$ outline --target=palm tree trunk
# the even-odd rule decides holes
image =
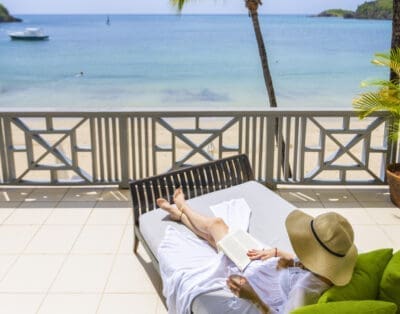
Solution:
[[[393,10],[392,31],[392,35],[391,50],[395,49],[396,48],[400,48],[400,0],[393,0]],[[396,158],[398,149],[398,141],[393,141],[389,138],[388,145],[391,145],[392,149],[392,157],[395,162]],[[392,70],[391,69],[390,76],[390,80],[399,84],[400,80],[400,79],[396,73]],[[395,122],[392,127],[397,129],[397,130],[393,132],[399,132],[399,124]]]
[[[258,46],[261,63],[262,65],[264,80],[267,91],[270,104],[270,107],[277,107],[277,103],[271,75],[270,71],[264,42],[263,37],[259,23],[258,14],[257,10],[250,10],[250,14],[252,21],[255,34]]]
[[[393,11],[392,32],[392,40],[391,47],[392,49],[396,48],[400,48],[400,0],[393,0]],[[399,81],[400,77],[399,79],[394,71],[391,71],[390,78],[391,80],[395,81]]]
[[[262,3],[257,0],[246,0],[246,5],[249,10],[249,13],[251,17],[256,38],[263,72],[264,80],[265,85],[267,90],[270,107],[275,108],[277,107],[277,103],[271,75],[266,51],[262,33],[261,30],[258,17],[258,5]],[[281,166],[283,170],[285,167],[285,159],[286,145],[283,139],[281,147],[281,159],[282,163]],[[279,138],[279,119],[277,118],[275,122],[275,136],[277,143]],[[288,172],[288,176],[292,178],[291,168],[289,164]]]

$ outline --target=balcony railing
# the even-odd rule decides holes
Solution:
[[[270,185],[285,184],[385,184],[385,164],[397,160],[397,143],[388,144],[386,135],[389,122],[382,113],[360,121],[352,110],[289,110],[279,109],[262,111],[213,111],[121,112],[117,111],[95,112],[0,112],[0,185],[96,185],[115,184],[125,187],[129,180],[146,177],[190,164],[198,163],[244,152],[249,156],[257,180]]]

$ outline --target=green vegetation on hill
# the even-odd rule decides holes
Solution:
[[[23,20],[14,17],[10,15],[7,9],[0,3],[0,23],[3,22],[20,22]]]
[[[393,0],[375,0],[377,1],[366,2],[358,7],[355,13],[355,18],[368,19],[392,19],[393,15]]]
[[[357,10],[355,12],[341,9],[336,9],[326,10],[317,15],[317,17],[341,17],[346,18],[369,19],[393,19],[393,0],[376,0],[374,1],[366,2],[358,6]]]
[[[326,10],[317,15],[319,17],[349,17],[354,15],[354,12],[349,10],[337,9],[329,9],[331,10]]]

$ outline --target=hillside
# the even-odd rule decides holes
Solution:
[[[7,9],[1,4],[0,5],[0,23],[9,22],[20,22],[23,20],[14,17],[10,15]]]
[[[356,12],[346,10],[338,9],[334,9],[326,10],[315,16],[318,17],[341,17],[346,18],[369,19],[392,19],[393,15],[393,0],[377,0],[373,1],[367,2],[358,6]]]
[[[393,0],[375,0],[377,1],[366,2],[358,7],[355,13],[355,18],[366,19],[392,19],[393,15]]]
[[[354,12],[349,10],[337,9],[329,9],[331,10],[326,10],[317,15],[319,17],[352,17],[354,16]]]

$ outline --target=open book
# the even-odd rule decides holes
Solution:
[[[229,257],[234,264],[242,271],[246,268],[251,261],[247,254],[250,249],[262,249],[263,245],[256,239],[247,232],[239,229],[230,233],[229,233],[221,240],[217,244],[218,249],[222,251],[225,255]]]

